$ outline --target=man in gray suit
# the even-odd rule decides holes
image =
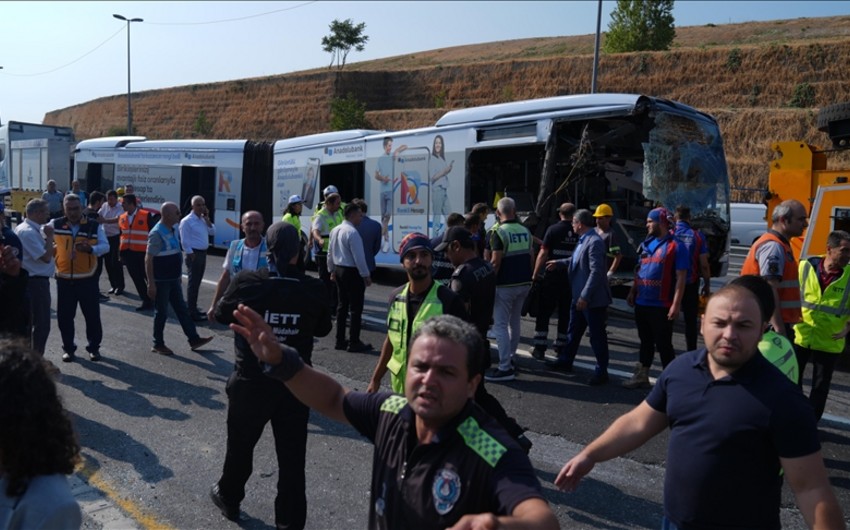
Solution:
[[[572,303],[566,345],[559,350],[557,360],[545,363],[548,369],[571,372],[576,354],[585,330],[589,328],[591,347],[597,359],[594,375],[588,380],[588,384],[593,386],[606,384],[609,379],[607,370],[609,358],[609,353],[605,329],[607,308],[611,304],[612,298],[606,275],[607,268],[604,242],[593,228],[595,223],[592,213],[587,209],[577,210],[573,218],[573,228],[579,239],[571,258],[564,260],[552,260],[547,263],[547,271],[559,267],[567,267],[572,291]]]

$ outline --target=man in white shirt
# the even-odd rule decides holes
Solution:
[[[239,272],[243,270],[255,271],[269,268],[267,256],[268,251],[265,239],[263,236],[264,222],[262,215],[257,211],[248,211],[243,214],[241,221],[241,230],[246,235],[244,239],[232,241],[222,264],[222,272],[218,282],[213,300],[207,313],[208,320],[212,323],[216,322],[215,317],[215,312],[218,302],[230,284],[233,277]]]
[[[23,248],[22,265],[29,275],[28,288],[30,300],[31,321],[32,325],[31,348],[43,356],[50,330],[51,312],[51,298],[49,278],[55,274],[53,227],[47,224],[50,218],[49,203],[42,199],[33,199],[26,205],[26,219],[16,227],[15,232],[21,241]]]
[[[101,258],[106,269],[111,288],[108,293],[120,295],[124,292],[125,284],[123,270],[119,257],[120,231],[118,224],[118,218],[124,211],[122,206],[118,201],[117,191],[109,189],[106,194],[107,200],[98,210],[99,222],[103,226],[109,245],[109,252]]]
[[[200,310],[197,305],[199,289],[205,270],[207,249],[209,245],[209,237],[215,236],[215,227],[209,217],[209,211],[202,196],[196,194],[191,201],[192,211],[180,221],[179,232],[181,243],[185,256],[185,263],[188,275],[187,298],[187,304],[193,320],[198,321],[203,321],[207,319],[206,313]]]
[[[370,273],[366,260],[362,239],[357,230],[362,218],[362,212],[358,204],[353,203],[346,205],[343,213],[345,220],[331,231],[328,252],[327,267],[331,278],[337,285],[339,301],[337,313],[336,349],[341,350],[346,349],[350,352],[362,352],[372,350],[371,345],[363,343],[360,339],[361,325],[365,291],[366,286],[371,285]],[[350,340],[346,340],[346,321],[350,308],[351,316]]]

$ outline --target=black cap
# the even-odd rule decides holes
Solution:
[[[466,228],[459,226],[455,226],[450,228],[445,232],[441,243],[434,248],[435,251],[442,252],[446,249],[451,242],[458,241],[462,243],[467,242],[473,242],[472,235]]]
[[[298,233],[298,229],[288,223],[279,221],[271,225],[268,230],[266,235],[266,239],[269,261],[279,267],[285,267],[293,257],[298,254],[300,242],[300,238]]]

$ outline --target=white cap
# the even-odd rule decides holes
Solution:
[[[303,201],[300,195],[296,194],[294,194],[290,196],[288,200],[288,204],[293,204],[302,203]]]
[[[337,188],[333,185],[328,185],[323,191],[323,196],[326,197],[331,194],[337,194],[339,193]]]

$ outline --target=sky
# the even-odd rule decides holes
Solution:
[[[598,2],[588,1],[425,1],[343,1],[259,2],[245,1],[93,2],[1,1],[0,10],[3,29],[0,36],[0,121],[42,122],[45,113],[103,97],[127,94],[127,23],[113,18],[113,13],[144,20],[130,24],[131,87],[133,92],[170,87],[281,74],[328,66],[331,56],[321,48],[321,38],[329,33],[328,25],[335,19],[365,22],[369,40],[363,52],[350,52],[349,63],[460,45],[525,38],[593,34],[596,29]],[[673,6],[676,27],[850,14],[850,3],[834,1],[678,1]],[[602,31],[606,30],[616,1],[602,1]]]

